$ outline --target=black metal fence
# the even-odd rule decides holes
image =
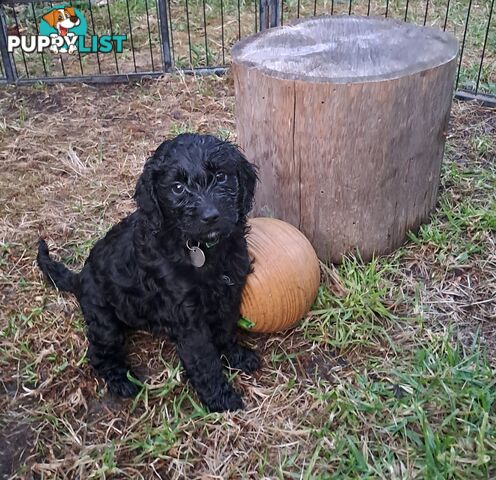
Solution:
[[[496,95],[496,24],[494,10],[495,0],[401,0],[70,0],[63,2],[48,0],[0,0],[0,83],[20,83],[76,81],[97,82],[112,82],[147,76],[158,76],[176,69],[201,73],[221,70],[229,64],[230,47],[239,39],[262,29],[285,24],[294,18],[326,14],[372,15],[398,18],[408,22],[434,26],[452,32],[459,40],[461,45],[457,83],[460,95],[470,98]],[[11,53],[7,51],[8,36],[30,37],[38,34],[42,17],[50,10],[61,5],[76,7],[86,20],[88,37],[126,35],[122,52],[114,50],[107,53],[97,52],[52,53],[49,49],[29,53],[18,48]]]

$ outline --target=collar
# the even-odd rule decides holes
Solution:
[[[205,242],[205,247],[208,249],[212,248],[218,244],[219,242],[219,237],[218,239],[212,242]]]
[[[220,238],[218,238],[218,239],[212,242],[208,242],[193,241],[189,239],[187,239],[186,243],[186,247],[190,250],[191,250],[191,246],[196,244],[197,249],[198,248],[202,248],[202,246],[207,247],[205,248],[210,249],[212,248],[218,244],[220,240]]]

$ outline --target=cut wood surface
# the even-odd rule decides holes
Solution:
[[[308,237],[321,259],[339,262],[343,254],[358,249],[364,259],[391,251],[403,242],[407,233],[426,221],[436,202],[440,171],[452,97],[458,47],[454,37],[437,29],[417,26],[393,20],[344,16],[307,19],[292,25],[268,30],[239,42],[233,49],[233,74],[235,83],[238,141],[249,159],[259,166],[261,179],[256,196],[254,215],[275,217],[292,223]]]

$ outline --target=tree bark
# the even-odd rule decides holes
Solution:
[[[290,222],[308,237],[321,260],[339,262],[344,254],[358,249],[365,261],[376,255],[390,252],[402,244],[408,231],[427,221],[436,202],[443,152],[451,105],[458,47],[454,37],[437,29],[390,20],[362,17],[321,17],[300,21],[293,25],[268,30],[239,42],[233,49],[233,74],[235,85],[238,140],[248,159],[259,166],[260,181],[255,201],[254,215],[275,217]]]

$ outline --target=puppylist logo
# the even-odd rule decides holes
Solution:
[[[54,53],[67,53],[72,54],[78,51],[82,53],[108,53],[114,51],[121,54],[123,50],[123,42],[127,40],[127,35],[105,35],[99,36],[95,35],[89,36],[89,42],[86,42],[87,28],[87,22],[82,12],[76,8],[66,5],[61,5],[52,8],[41,16],[39,27],[39,35],[9,35],[7,39],[7,46],[10,54],[18,48],[27,53],[36,52],[40,53],[47,48]]]

